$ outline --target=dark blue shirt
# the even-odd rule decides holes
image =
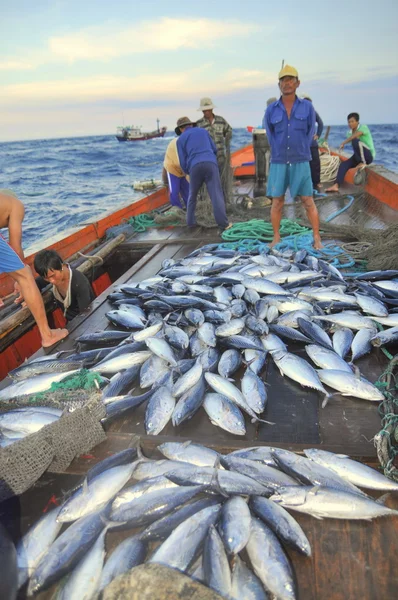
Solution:
[[[281,98],[267,107],[263,121],[263,126],[266,130],[271,147],[271,163],[292,164],[311,160],[310,148],[315,131],[315,111],[311,103],[307,100],[296,97],[289,119]]]
[[[177,150],[181,168],[184,172],[189,174],[193,166],[202,162],[211,162],[217,164],[217,150],[214,142],[207,130],[198,127],[196,128],[191,127],[185,130],[177,140]]]
[[[324,125],[322,120],[319,114],[315,110],[315,119],[317,127],[316,135],[320,138],[322,134]],[[313,139],[311,146],[316,147],[318,147],[318,141]]]

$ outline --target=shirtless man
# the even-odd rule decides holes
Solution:
[[[23,203],[11,193],[0,192],[0,228],[8,228],[9,234],[9,244],[0,234],[0,273],[7,273],[15,280],[16,288],[21,294],[26,304],[31,311],[39,330],[43,347],[49,347],[68,335],[68,331],[64,329],[50,329],[42,297],[34,279],[33,274],[29,266],[24,264],[24,254],[22,248],[22,223],[25,212]],[[0,298],[0,305],[4,304]]]

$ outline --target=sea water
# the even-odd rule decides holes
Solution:
[[[170,133],[165,137],[139,142],[118,142],[115,136],[103,136],[8,142],[0,144],[0,187],[12,190],[24,203],[26,212],[23,228],[23,245],[25,249],[53,235],[60,234],[69,228],[95,219],[100,215],[132,203],[146,195],[131,188],[135,181],[161,178],[165,148],[174,135]],[[398,125],[379,125],[370,127],[374,140],[377,153],[376,163],[382,164],[393,171],[398,171]],[[234,129],[231,149],[235,150],[251,142],[252,136],[244,129]],[[345,137],[347,127],[332,127],[329,137],[330,146],[337,147]]]

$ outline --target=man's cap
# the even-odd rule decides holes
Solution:
[[[175,129],[175,133],[180,136],[181,132],[180,128],[183,127],[190,125],[194,127],[198,126],[197,125],[196,123],[191,121],[189,118],[190,117],[182,117],[177,120],[177,126]]]
[[[298,72],[293,66],[289,65],[285,65],[281,70],[278,75],[278,79],[280,79],[286,76],[298,77]]]
[[[201,98],[200,102],[200,106],[197,110],[199,111],[212,110],[217,107],[213,104],[211,98],[207,97],[203,97],[205,98]]]

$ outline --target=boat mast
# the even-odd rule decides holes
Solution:
[[[160,121],[157,117],[157,131],[160,132],[159,123],[160,125]]]

